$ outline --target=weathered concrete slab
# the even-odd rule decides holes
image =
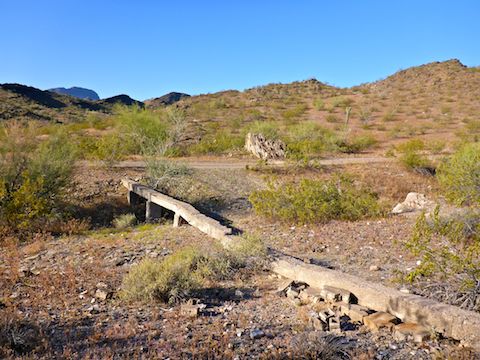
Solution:
[[[397,290],[375,283],[370,282],[351,275],[319,266],[305,263],[294,258],[277,254],[275,259],[271,262],[271,267],[274,272],[295,281],[303,281],[313,287],[320,288],[331,286],[347,289],[357,298],[358,304],[380,312],[387,312],[406,322],[413,322],[434,330],[446,336],[459,340],[466,345],[470,346],[480,351],[480,314],[475,312],[463,310],[458,307],[441,303],[416,295],[403,293]]]
[[[167,209],[174,212],[174,227],[179,226],[183,220],[208,235],[220,241],[224,246],[228,246],[232,239],[225,237],[232,233],[232,229],[219,223],[219,222],[201,213],[191,205],[161,193],[137,182],[129,179],[122,179],[122,184],[129,190],[128,197],[129,201],[138,202],[138,196],[147,200],[146,215],[147,220],[151,220],[160,216],[161,212],[161,208]]]

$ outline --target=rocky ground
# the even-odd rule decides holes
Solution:
[[[211,248],[213,240],[188,225],[174,230],[169,219],[162,220],[160,224],[140,224],[125,230],[117,230],[108,225],[116,215],[130,212],[119,180],[122,176],[141,177],[142,171],[98,169],[78,172],[72,197],[79,200],[72,206],[76,212],[90,217],[94,229],[83,234],[53,238],[41,236],[31,243],[23,246],[9,245],[0,249],[0,357],[19,358],[33,349],[30,358],[199,358],[250,358],[427,359],[458,358],[471,359],[479,356],[451,340],[434,337],[420,343],[407,339],[398,339],[386,328],[374,333],[360,324],[342,318],[340,331],[320,330],[312,324],[312,313],[318,310],[314,305],[301,303],[285,293],[285,279],[280,279],[265,268],[259,270],[243,269],[227,280],[213,283],[195,296],[191,305],[169,305],[151,302],[126,302],[119,297],[122,279],[129,269],[144,258],[160,259],[187,245]],[[219,215],[241,230],[258,235],[269,245],[282,251],[368,279],[400,288],[405,286],[395,282],[399,271],[405,271],[415,266],[418,260],[407,253],[403,243],[409,237],[414,217],[392,217],[352,223],[335,221],[325,225],[299,226],[265,221],[252,214],[247,198],[252,189],[264,186],[263,174],[236,170],[199,172],[196,183],[188,182],[178,186],[176,196],[189,198],[200,207]],[[396,198],[389,195],[388,178],[382,185],[377,178],[377,189],[394,204]],[[418,189],[429,189],[429,181],[414,176],[410,184],[419,183]],[[373,172],[402,172],[397,168],[377,167]]]

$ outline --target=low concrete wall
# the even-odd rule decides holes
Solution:
[[[332,286],[350,291],[357,299],[359,304],[375,310],[391,313],[403,321],[417,323],[429,327],[445,336],[453,338],[480,351],[480,313],[466,311],[454,306],[444,304],[416,295],[406,294],[391,288],[364,280],[352,275],[329,269],[317,265],[307,264],[299,260],[272,250],[273,258],[270,269],[277,274],[296,281],[304,282],[315,288],[322,288],[326,286]],[[150,201],[174,212],[183,218],[187,222],[213,238],[220,241],[223,246],[229,248],[235,241],[236,236],[231,235],[231,229],[222,225],[217,221],[201,213],[189,204],[175,199],[128,179],[123,179],[122,183],[130,191]]]
[[[321,288],[325,286],[331,286],[348,290],[358,299],[358,304],[379,311],[391,313],[403,321],[418,323],[428,327],[446,336],[457,340],[480,351],[480,314],[475,312],[463,310],[458,307],[441,303],[416,295],[406,294],[391,288],[386,287],[380,284],[370,282],[351,275],[319,266],[305,263],[297,259],[283,255],[275,255],[275,259],[271,263],[272,269],[275,273],[293,280],[304,282],[315,288]]]
[[[136,197],[133,194],[144,198],[148,203],[152,203],[169,210],[175,213],[175,219],[174,226],[180,225],[180,218],[210,236],[221,241],[223,246],[228,246],[231,240],[229,236],[232,232],[231,228],[224,226],[217,221],[201,213],[191,205],[161,193],[139,183],[129,179],[122,179],[122,184],[127,188],[129,192],[128,196],[129,202]],[[151,205],[147,210],[147,218],[153,214]],[[157,216],[160,213],[156,212]]]

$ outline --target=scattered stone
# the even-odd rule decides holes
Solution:
[[[365,317],[369,315],[369,309],[365,307],[355,304],[347,304],[343,305],[342,303],[341,308],[341,314],[344,315],[348,316],[352,322],[362,323],[364,318]]]
[[[371,265],[369,269],[369,270],[373,272],[374,271],[379,271],[380,269],[380,267],[376,265]]]
[[[328,319],[328,330],[331,332],[337,333],[341,333],[340,319],[336,316],[333,316]]]
[[[244,329],[238,328],[236,331],[236,335],[237,337],[241,337],[243,335],[244,331]]]
[[[250,330],[250,338],[253,339],[258,339],[266,335],[265,334],[262,330],[257,329],[254,329]]]
[[[113,295],[113,293],[111,292],[109,292],[103,289],[97,289],[95,293],[95,298],[100,299],[98,300],[104,301],[111,298]]]
[[[330,286],[324,286],[321,290],[320,294],[322,298],[323,298],[328,301],[334,301],[332,302],[342,301],[345,303],[350,303],[352,294],[349,291],[342,289]]]
[[[201,309],[205,308],[205,304],[193,304],[193,300],[189,300],[187,303],[181,304],[180,311],[182,315],[194,318],[199,316],[200,312]]]
[[[394,338],[398,341],[402,341],[406,340],[409,336],[412,337],[414,342],[419,343],[429,339],[431,335],[430,331],[425,327],[421,325],[413,323],[402,323],[394,326]]]
[[[244,293],[240,290],[237,289],[235,292],[235,296],[241,298],[245,297],[244,296]]]
[[[321,311],[318,314],[318,316],[323,322],[328,323],[328,321],[331,317],[335,316],[335,314],[332,310],[328,308],[328,309]]]
[[[287,299],[288,298],[293,299],[298,298],[299,294],[299,292],[295,290],[294,290],[291,288],[289,288],[286,292]]]
[[[286,281],[282,281],[277,289],[278,292],[281,292],[286,293],[286,292],[291,286],[294,282],[290,280],[284,280]]]
[[[382,312],[377,312],[366,316],[363,319],[364,325],[373,332],[377,332],[380,329],[385,327],[391,330],[395,324],[398,324],[399,320],[394,316],[388,313]]]

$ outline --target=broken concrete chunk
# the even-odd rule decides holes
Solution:
[[[425,195],[419,193],[411,192],[406,195],[404,202],[398,204],[392,209],[392,214],[400,214],[408,212],[421,211],[430,209],[434,207],[435,205],[433,201],[427,199]]]
[[[421,325],[414,323],[402,323],[394,326],[394,338],[399,341],[404,341],[410,336],[412,337],[414,342],[419,343],[429,339],[431,335],[430,331],[425,327]]]
[[[328,327],[330,332],[339,333],[341,332],[341,326],[339,317],[335,316],[328,318]]]
[[[304,303],[316,303],[320,302],[322,298],[320,294],[320,290],[309,287],[305,289],[300,292],[299,297]]]
[[[327,310],[320,311],[318,314],[318,316],[323,322],[328,323],[328,321],[330,318],[335,316],[335,313],[330,309],[325,309]]]
[[[320,295],[327,301],[331,301],[335,302],[338,301],[342,301],[345,303],[350,303],[351,301],[352,294],[348,291],[343,289],[337,288],[330,286],[324,286],[321,290]]]
[[[399,320],[394,316],[388,313],[382,312],[377,312],[366,316],[363,319],[364,325],[373,332],[377,332],[380,329],[385,327],[389,329],[392,329],[394,325],[399,323]]]
[[[348,316],[351,320],[353,322],[363,323],[363,318],[369,315],[370,311],[368,308],[355,304],[343,304],[345,305],[341,305],[341,314],[344,315]]]
[[[286,292],[294,282],[291,280],[286,280],[281,282],[277,289],[277,291],[281,293],[282,292]]]

